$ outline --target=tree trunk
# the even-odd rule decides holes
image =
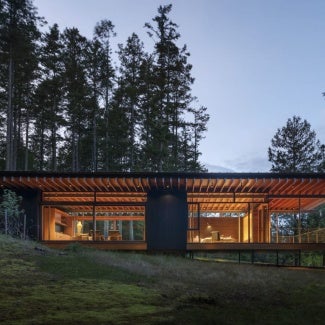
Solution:
[[[26,118],[26,125],[25,142],[25,159],[24,170],[27,171],[28,169],[28,165],[29,147],[29,112],[27,107]]]
[[[10,46],[9,68],[8,72],[9,76],[8,81],[8,97],[7,118],[7,127],[6,148],[7,149],[6,156],[6,170],[13,170],[13,102],[12,104],[13,96],[13,90],[14,68],[14,64],[12,56],[12,46]]]
[[[56,136],[56,128],[57,127],[53,126],[51,132],[52,133],[51,138],[51,148],[52,154],[51,152],[52,157],[51,168],[52,166],[52,171],[56,171],[57,169],[57,153]]]
[[[97,102],[96,104],[95,102],[93,117],[93,140],[92,157],[92,161],[93,171],[96,172],[97,170],[97,122],[97,113],[96,115],[97,107]],[[96,97],[96,92],[95,95]],[[96,102],[96,100],[94,101]]]

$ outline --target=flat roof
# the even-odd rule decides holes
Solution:
[[[247,209],[248,203],[263,203],[268,204],[269,209],[273,211],[288,211],[309,210],[325,203],[325,173],[203,173],[181,172],[65,172],[50,172],[2,171],[0,175],[0,187],[16,190],[23,190],[34,189],[41,190],[43,194],[43,201],[52,202],[82,202],[86,204],[94,201],[94,193],[96,193],[96,202],[100,204],[113,205],[124,204],[136,207],[146,202],[146,193],[152,190],[182,190],[187,192],[188,202],[194,204],[200,203],[200,211],[243,211]]]

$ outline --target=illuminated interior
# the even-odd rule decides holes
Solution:
[[[3,173],[0,182],[2,187],[20,190],[38,190],[41,194],[40,205],[41,239],[45,241],[67,241],[146,242],[146,212],[147,194],[151,189],[180,190],[187,192],[188,212],[187,242],[192,244],[241,243],[302,242],[325,242],[322,233],[318,235],[290,234],[286,237],[281,233],[279,217],[284,214],[300,215],[314,210],[325,203],[325,179],[323,174],[286,175],[241,173],[212,174],[170,173],[130,173],[92,174],[86,173],[64,174],[13,174],[9,177]]]
[[[89,240],[102,241],[106,240],[115,241],[145,241],[145,195],[142,193],[123,193],[99,192],[43,192],[42,207],[42,236],[43,240],[78,240],[82,241]]]

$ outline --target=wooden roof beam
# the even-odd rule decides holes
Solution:
[[[107,181],[107,185],[108,185],[107,189],[113,191],[113,192],[117,192],[116,187],[115,189],[115,185],[114,187],[113,185],[110,178],[108,176]]]
[[[127,182],[125,177],[124,176],[123,181],[125,186],[128,191],[130,192],[130,188]]]
[[[243,187],[242,182],[244,181],[241,179],[239,179],[238,184],[235,188],[234,191],[235,194],[238,190],[238,189],[242,189],[239,191],[242,191]]]
[[[224,188],[226,183],[226,179],[221,180],[222,182],[222,183],[220,187],[220,192],[224,192]]]
[[[88,190],[85,186],[80,183],[80,180],[78,176],[76,179],[77,186],[78,185],[83,191],[88,192]]]
[[[97,183],[100,188],[101,192],[102,191],[106,190],[107,187],[105,183],[104,182],[102,177],[96,177],[95,179]]]

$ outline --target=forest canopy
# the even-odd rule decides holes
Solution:
[[[205,134],[209,117],[206,107],[199,105],[191,90],[194,80],[191,74],[192,66],[189,62],[190,54],[186,46],[179,46],[181,36],[177,25],[168,18],[173,5],[160,6],[155,17],[149,22],[144,22],[147,33],[155,42],[152,53],[147,52],[141,39],[134,33],[130,35],[125,44],[119,44],[117,49],[112,49],[112,39],[116,34],[116,28],[109,19],[100,21],[95,25],[92,39],[82,36],[76,26],[60,30],[57,24],[47,26],[44,19],[40,18],[32,0],[0,0],[0,152],[0,170],[73,171],[201,171],[205,168],[199,161],[200,154],[199,145]],[[117,67],[113,62],[113,50],[118,52]]]

